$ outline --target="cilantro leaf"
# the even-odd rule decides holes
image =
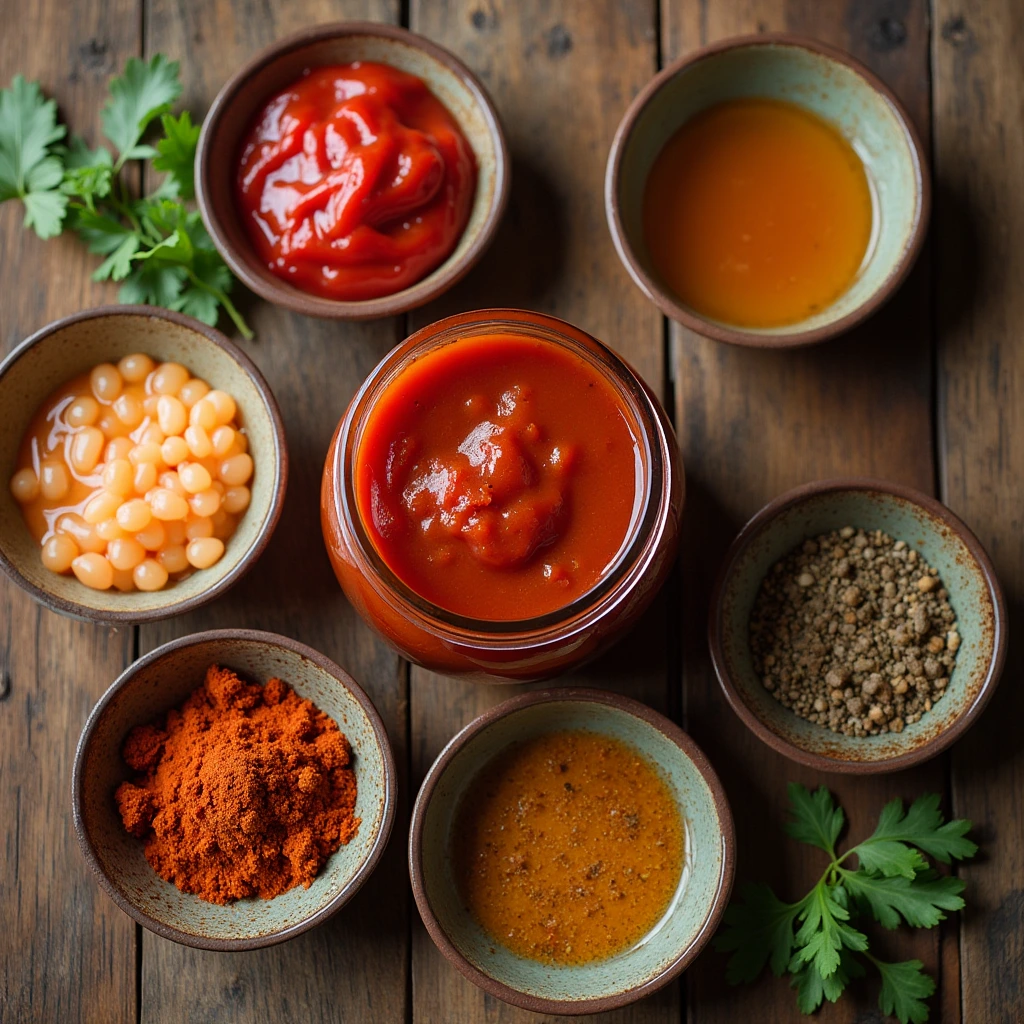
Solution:
[[[845,820],[842,809],[836,806],[828,789],[822,785],[813,795],[801,784],[789,783],[788,792],[794,819],[784,825],[786,833],[794,839],[817,847],[834,856],[835,844]]]
[[[902,1024],[923,1024],[929,1017],[928,1007],[923,1001],[935,992],[935,981],[924,971],[922,962],[918,960],[890,963],[868,956],[881,973],[882,986],[879,998],[879,1006],[883,1013],[896,1015]]]
[[[169,114],[162,115],[161,121],[164,137],[156,143],[157,156],[153,161],[154,169],[166,172],[174,193],[184,199],[194,198],[194,166],[195,154],[200,133],[200,126],[192,125],[190,113],[186,110],[177,119]]]
[[[797,988],[797,1001],[799,1009],[806,1014],[813,1013],[821,1004],[824,997],[834,1004],[852,979],[862,977],[866,971],[861,963],[850,953],[844,949],[840,953],[840,963],[835,972],[827,978],[823,978],[812,966],[807,965],[791,976],[791,987]]]
[[[720,952],[734,952],[727,965],[727,979],[731,985],[752,981],[759,975],[768,961],[775,976],[780,976],[788,965],[794,943],[794,921],[802,904],[786,904],[779,900],[767,884],[746,884],[742,890],[743,903],[732,902],[724,914],[725,929],[716,937],[715,946]]]
[[[971,826],[970,820],[958,819],[943,823],[943,816],[939,808],[939,795],[933,793],[917,798],[904,815],[902,800],[895,799],[884,807],[875,833],[848,852],[857,855],[861,868],[889,875],[898,874],[911,878],[925,865],[922,857],[907,844],[916,847],[944,863],[950,863],[951,858],[962,859],[972,857],[977,851],[977,845],[965,837]]]
[[[56,190],[63,175],[63,163],[50,147],[64,136],[66,129],[56,123],[56,103],[52,100],[44,100],[38,83],[28,82],[18,74],[8,89],[0,90],[0,202],[20,197],[25,207],[24,226],[33,228],[40,238],[45,239],[60,233],[68,201],[66,196]]]
[[[900,925],[900,915],[913,927],[931,928],[946,918],[942,910],[957,911],[965,905],[960,895],[966,884],[958,878],[945,876],[926,870],[911,880],[903,876],[875,876],[861,871],[851,872],[841,868],[843,883],[853,897],[868,906],[876,920],[885,927],[891,929]]]
[[[133,259],[139,251],[139,236],[133,232],[125,236],[123,240],[93,274],[93,280],[100,281],[108,279],[117,281],[122,280],[131,272]]]
[[[797,972],[803,964],[811,963],[824,979],[828,977],[839,967],[841,946],[861,952],[867,948],[867,937],[861,932],[844,922],[849,920],[849,912],[845,907],[845,893],[840,885],[830,886],[822,879],[811,893],[811,897],[797,918],[802,924],[796,935],[796,950],[790,962],[789,969],[791,973]]]
[[[105,147],[101,146],[94,150],[90,150],[84,140],[79,136],[72,136],[68,144],[61,148],[65,169],[70,171],[86,168],[95,168],[103,166],[113,167],[113,159],[109,150]]]
[[[156,153],[152,148],[138,145],[151,121],[168,111],[181,92],[178,63],[169,61],[163,54],[157,54],[148,62],[135,58],[128,59],[123,76],[112,78],[109,86],[110,96],[101,113],[101,121],[105,135],[115,146],[119,155],[115,167],[119,170],[126,160],[148,158]]]
[[[135,232],[115,217],[97,210],[82,208],[74,211],[70,226],[86,244],[90,252],[103,255],[108,255],[120,246],[129,235],[134,236]]]
[[[151,304],[173,309],[180,298],[187,276],[184,267],[147,262],[134,267],[124,281],[119,292],[119,301],[123,303],[136,304]]]

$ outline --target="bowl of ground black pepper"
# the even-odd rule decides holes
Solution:
[[[780,496],[755,515],[736,538],[720,569],[711,602],[708,636],[712,660],[726,699],[743,721],[763,742],[790,759],[823,771],[864,774],[898,770],[931,758],[954,742],[977,719],[997,684],[1005,657],[1006,614],[1003,596],[989,559],[975,535],[944,505],[922,493],[891,483],[863,478],[810,483]]]
[[[366,694],[341,668],[308,647],[278,635],[245,630],[222,630],[190,635],[159,647],[126,670],[92,710],[78,745],[72,779],[74,821],[80,845],[101,884],[122,910],[155,933],[190,946],[221,951],[254,949],[289,939],[327,919],[345,904],[371,874],[390,836],[395,810],[395,767],[384,725]]]

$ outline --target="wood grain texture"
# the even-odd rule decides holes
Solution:
[[[131,659],[132,630],[113,630],[77,622],[44,610],[4,577],[0,579],[0,838],[4,868],[0,889],[0,1019],[20,1022],[65,1020],[128,1021],[135,1017],[135,926],[101,892],[78,849],[72,823],[70,789],[71,771],[77,739],[92,705]],[[46,95],[57,99],[60,117],[94,142],[98,140],[99,114],[109,74],[140,49],[136,0],[82,0],[69,20],[61,3],[46,1],[28,6],[9,3],[0,6],[0,87],[7,87],[15,74],[39,80]],[[4,353],[52,319],[113,298],[110,290],[89,280],[95,261],[71,238],[43,242],[22,228],[22,204],[11,201],[0,207],[0,264],[4,294],[0,307],[0,338]],[[11,467],[0,467],[4,487]]]
[[[404,663],[371,634],[344,599],[326,559],[319,523],[319,494],[323,462],[333,429],[358,385],[400,336],[392,319],[361,326],[302,318],[253,300],[242,302],[257,338],[245,348],[266,376],[282,408],[290,458],[290,477],[284,513],[268,549],[250,575],[226,596],[195,614],[141,629],[140,648],[145,651],[176,636],[206,628],[244,626],[273,630],[306,642],[344,666],[364,686],[384,720],[395,751],[403,797],[389,850],[361,893],[330,922],[283,945],[245,954],[218,954],[190,950],[146,933],[143,944],[143,1021],[352,1021],[403,1021],[407,1014],[409,899],[404,855],[407,679]],[[151,0],[147,9],[146,53],[161,51],[182,61],[186,106],[203,113],[226,78],[257,50],[310,24],[348,18],[396,21],[399,6],[389,0],[357,0],[341,4],[312,0],[271,7],[230,0],[195,5]]]
[[[800,482],[849,474],[870,475],[906,482],[928,492],[934,487],[930,407],[929,279],[926,254],[904,287],[886,308],[851,335],[809,350],[784,352],[753,351],[707,341],[675,324],[671,328],[677,424],[689,485],[683,560],[685,723],[722,775],[737,822],[739,856],[737,881],[769,880],[786,899],[802,895],[823,870],[821,855],[783,838],[787,781],[827,785],[845,805],[851,843],[871,832],[884,802],[897,795],[909,800],[924,790],[945,791],[944,761],[889,777],[853,779],[819,774],[786,761],[753,738],[725,703],[707,656],[706,611],[711,584],[727,544],[746,519],[771,498]],[[719,5],[693,0],[662,0],[663,55],[666,63],[705,43],[733,35],[785,30],[835,44],[864,61],[897,91],[927,141],[929,112],[928,9],[924,0],[896,3],[885,0],[822,4],[789,0],[747,0]],[[802,1020],[792,990],[768,974],[753,986],[730,990],[724,983],[724,957],[708,949],[688,973],[689,1019],[699,1023],[745,1019]],[[942,983],[939,933],[878,934],[872,929],[872,943],[888,960],[918,956]],[[859,984],[838,1006],[825,1005],[819,1021],[868,1020],[878,1013],[876,983]],[[956,1020],[955,1003],[943,1020]]]
[[[1024,304],[1024,201],[1021,190],[1024,144],[1020,128],[1024,115],[1024,8],[1013,0],[964,5],[938,0],[933,21],[935,88],[935,166],[938,200],[934,230],[935,243],[941,473],[943,499],[974,529],[993,559],[1010,607],[1010,655],[999,690],[979,723],[953,751],[953,793],[957,813],[978,821],[984,857],[960,870],[967,883],[968,910],[961,931],[963,1020],[967,1021],[1024,1021],[1024,851],[1020,827],[1024,814],[1024,750],[1019,737],[1024,710],[1020,633],[1024,620],[1024,360],[1020,336]]]
[[[628,103],[657,67],[654,2],[628,3],[586,0],[460,3],[411,0],[410,27],[449,47],[479,74],[499,108],[512,156],[511,203],[493,246],[480,265],[458,288],[411,318],[413,328],[459,310],[495,306],[519,306],[546,311],[577,324],[621,352],[660,394],[663,390],[662,317],[633,289],[612,248],[603,213],[602,186],[606,157],[615,128]],[[416,785],[450,736],[482,711],[521,690],[517,687],[466,684],[413,668],[411,680],[412,775]],[[447,1024],[551,1019],[520,1011],[484,994],[445,962],[415,916],[413,926],[413,1020]],[[598,662],[562,682],[611,686],[663,709],[666,703],[666,601],[657,603],[630,637]],[[675,1023],[681,1011],[676,984],[642,1004],[592,1020]]]

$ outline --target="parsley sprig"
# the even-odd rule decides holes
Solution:
[[[923,795],[906,810],[898,798],[885,806],[873,835],[841,854],[835,848],[846,818],[825,786],[812,793],[795,782],[788,789],[793,817],[785,826],[788,836],[826,852],[830,862],[816,885],[797,903],[784,903],[767,884],[746,884],[741,900],[729,906],[715,947],[731,954],[727,967],[727,980],[733,984],[753,981],[767,964],[776,977],[788,972],[802,1012],[813,1013],[825,999],[835,1003],[851,980],[865,976],[865,960],[876,968],[881,978],[879,1005],[885,1014],[895,1014],[903,1024],[921,1024],[929,1018],[926,1000],[936,987],[918,959],[889,964],[868,953],[869,937],[852,923],[857,917],[868,915],[888,930],[904,922],[913,927],[932,928],[950,912],[963,908],[963,880],[935,872],[925,854],[945,864],[974,856],[978,846],[965,836],[972,824],[963,819],[944,822],[937,794]]]
[[[246,339],[253,334],[228,296],[235,280],[213,245],[198,213],[184,204],[194,197],[194,157],[200,131],[187,110],[176,116],[170,110],[182,92],[178,64],[157,53],[150,61],[130,58],[122,75],[111,80],[108,99],[101,112],[102,133],[113,146],[90,149],[81,138],[73,136],[65,146],[66,127],[57,123],[56,102],[44,98],[38,85],[17,75],[8,89],[0,91],[0,202],[18,198],[25,206],[24,225],[46,240],[69,228],[83,240],[89,251],[104,258],[92,277],[121,282],[119,300],[129,303],[149,303],[184,312],[212,325],[223,309]],[[135,196],[124,178],[133,161],[148,160],[165,178],[148,196]],[[151,146],[142,140],[157,122],[161,134]]]

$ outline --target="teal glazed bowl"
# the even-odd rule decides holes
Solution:
[[[1005,659],[1007,619],[1003,595],[990,562],[979,541],[963,523],[938,501],[906,487],[874,480],[850,479],[810,483],[778,497],[754,516],[742,530],[726,555],[710,602],[709,641],[713,665],[727,701],[753,733],[783,756],[821,771],[857,774],[892,772],[925,761],[953,744],[978,717],[996,687]],[[937,571],[956,615],[961,642],[950,681],[941,700],[901,732],[862,737],[846,736],[799,717],[765,690],[754,671],[748,637],[749,617],[761,583],[773,565],[805,540],[845,526],[881,531],[915,549]]]
[[[395,763],[383,723],[367,695],[343,669],[307,646],[277,634],[245,630],[220,630],[195,634],[169,642],[135,662],[113,684],[91,712],[78,744],[72,775],[73,818],[80,847],[104,890],[124,912],[158,935],[189,946],[218,951],[250,950],[290,939],[326,920],[350,899],[371,874],[387,844],[394,820],[396,799]],[[120,757],[124,739],[134,726],[150,722],[181,703],[200,685],[211,663],[233,668],[248,680],[263,683],[276,675],[333,719],[351,744],[357,788],[355,815],[362,819],[356,836],[330,857],[308,890],[300,885],[272,899],[249,898],[223,906],[207,902],[159,877],[144,856],[143,842],[125,832],[114,799],[115,788],[133,774]]]
[[[768,34],[727,40],[696,51],[662,70],[638,95],[625,114],[614,139],[606,170],[605,206],[612,237],[620,257],[637,285],[668,317],[709,338],[747,346],[783,348],[811,344],[837,336],[871,315],[889,298],[907,276],[922,246],[930,210],[930,186],[923,149],[911,121],[895,95],[868,69],[840,50],[795,36]],[[648,173],[665,143],[694,115],[721,102],[746,97],[765,97],[799,105],[834,125],[852,145],[865,165],[873,202],[873,230],[866,257],[852,285],[843,295],[813,316],[793,324],[762,329],[735,326],[705,317],[683,303],[658,277],[645,244],[642,219],[643,199]]]
[[[661,988],[682,972],[712,936],[728,902],[734,873],[735,845],[732,815],[717,775],[693,740],[671,721],[637,701],[604,691],[576,687],[534,692],[505,701],[473,721],[451,740],[428,771],[413,810],[409,847],[410,872],[415,899],[430,936],[451,964],[483,990],[509,1003],[531,1011],[552,1014],[598,1013],[631,1003]],[[452,833],[460,802],[475,776],[499,751],[514,742],[565,729],[584,730],[611,736],[640,751],[661,773],[678,802],[685,825],[685,864],[679,887],[664,917],[638,945],[609,959],[578,966],[554,966],[518,956],[495,941],[473,919],[461,899],[450,856]]]

